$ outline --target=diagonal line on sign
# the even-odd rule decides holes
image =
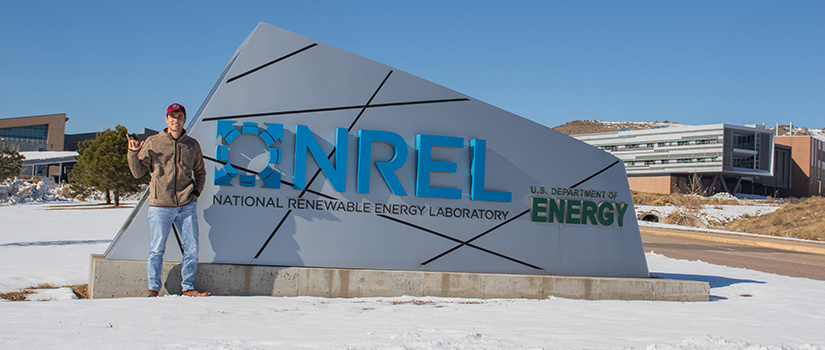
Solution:
[[[227,84],[241,78],[267,67],[273,64],[277,63],[300,53],[318,45],[316,42],[286,55],[276,59],[267,63],[240,74],[227,80],[226,82]]]
[[[405,225],[427,232],[452,241],[460,243],[460,245],[452,250],[464,245],[465,245],[502,258],[527,266],[535,269],[544,270],[543,268],[522,261],[505,255],[461,240],[426,228],[421,226],[410,223],[387,215],[379,214],[378,216]],[[423,263],[419,265],[425,265]]]
[[[254,258],[255,259],[259,258],[263,251],[277,232],[278,232],[280,228],[293,211],[291,209],[287,211],[287,212],[282,218],[278,224],[270,235],[256,254]]]
[[[473,241],[484,236],[493,231],[499,228],[521,216],[529,212],[529,209],[506,221],[474,237],[469,240],[454,247],[420,264],[425,265],[440,258]],[[591,179],[595,177],[619,163],[619,159],[613,163],[593,174],[578,182],[569,188],[574,188]]]
[[[365,105],[353,105],[349,106],[345,106],[321,108],[283,111],[246,114],[210,117],[201,119],[202,121],[206,121],[230,119],[238,119],[268,116],[272,116],[296,114],[313,113],[356,109],[364,109]],[[467,98],[457,98],[453,99],[446,99],[430,100],[412,101],[385,103],[368,105],[367,108],[393,107],[426,104],[431,104],[457,102],[465,102],[471,100]]]
[[[448,254],[465,245],[467,245],[473,241],[491,232],[520,217],[529,212],[529,210],[526,210],[521,213],[515,216],[510,219],[499,224],[494,227],[489,229],[478,235],[477,235],[469,240],[462,242],[458,245],[420,264],[421,265],[426,265],[431,262],[436,260],[447,254]]]
[[[379,92],[383,87],[393,73],[391,69],[378,87],[368,101],[363,107],[355,119],[351,124],[348,129],[350,132],[355,125],[362,116],[366,110],[371,104]],[[334,154],[334,149],[333,152]]]
[[[382,88],[389,78],[394,71],[389,71],[389,72],[370,98],[365,105],[363,105],[361,110],[353,121],[348,128],[348,132],[351,131],[354,126],[358,121]],[[316,179],[321,172],[323,170],[319,167],[313,176],[307,184],[304,189],[299,196],[299,198],[303,196],[305,192],[309,189]],[[334,147],[327,157],[329,160],[333,157],[336,151]]]
[[[352,129],[370,105],[389,78],[393,72],[391,69],[386,76],[360,111],[347,130],[351,131]],[[283,217],[278,225],[269,236],[257,253],[254,258],[257,259],[267,247],[269,243],[285,221],[287,217],[291,214],[292,210],[289,210]],[[323,170],[319,167],[309,182],[304,186],[304,190],[299,194],[298,198],[302,198],[306,192],[307,192],[318,176],[321,172]],[[331,159],[335,153],[335,149],[334,147],[328,156],[328,159]]]
[[[460,243],[465,243],[459,239],[455,238],[421,226],[408,222],[383,214],[377,214],[377,216],[399,223],[408,226],[424,231],[435,235],[452,241]]]
[[[184,252],[184,251],[179,233],[179,232],[175,224],[173,223],[172,225],[172,229],[174,233],[176,239],[182,255],[186,254]]]
[[[570,187],[571,188],[575,188],[585,182],[600,174],[614,166],[620,162],[620,160],[616,160],[615,162],[611,164],[597,172],[582,180]]]

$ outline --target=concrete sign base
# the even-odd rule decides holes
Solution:
[[[474,298],[518,298],[543,299],[551,296],[576,299],[603,300],[709,301],[709,283],[703,282],[645,278],[584,277],[495,274],[345,269],[337,268],[285,267],[219,264],[200,264],[196,278],[199,289],[210,291],[213,295],[272,296],[311,296],[337,298],[371,297],[424,296]],[[89,298],[146,297],[146,261],[110,260],[100,255],[91,255]],[[162,274],[163,288],[160,295],[180,293],[180,263],[165,263]]]

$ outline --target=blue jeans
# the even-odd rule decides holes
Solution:
[[[199,254],[197,207],[197,201],[193,200],[186,205],[179,207],[149,207],[150,235],[150,248],[148,256],[148,289],[160,291],[161,287],[161,281],[160,277],[167,240],[173,221],[178,230],[183,248],[182,267],[181,271],[182,279],[181,287],[183,291],[195,289],[194,282],[198,264],[198,252]]]

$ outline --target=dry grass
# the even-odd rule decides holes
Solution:
[[[776,211],[769,214],[753,217],[746,215],[739,219],[727,223],[711,221],[708,225],[729,230],[759,234],[821,241],[825,241],[825,200],[821,197],[814,197],[806,199],[792,198],[785,198],[781,203],[770,198],[763,200],[739,200],[721,196],[706,197],[697,195],[674,194],[666,195],[632,191],[634,204],[658,206],[672,205],[681,208],[664,218],[664,223],[698,227],[703,226],[699,210],[705,205],[715,206],[718,210],[721,205],[742,205],[753,204],[782,206]]]
[[[416,298],[408,300],[393,300],[388,302],[394,305],[402,305],[406,304],[421,305],[433,305],[437,308],[446,307],[442,304],[480,304],[486,303],[484,301],[474,300],[459,300],[455,301],[451,300],[439,300],[439,301],[415,299]],[[379,302],[383,302],[383,300],[378,300]],[[361,302],[366,302],[365,300]]]
[[[688,226],[695,227],[704,226],[701,224],[701,220],[698,216],[698,211],[694,210],[678,210],[670,214],[664,219],[664,223],[669,224],[673,224],[683,226]]]
[[[557,126],[552,129],[568,135],[572,135],[596,133],[607,132],[619,130],[622,126],[618,125],[605,124],[599,121],[591,120],[575,120],[562,125]]]
[[[816,196],[799,203],[790,203],[772,213],[756,217],[749,217],[734,221],[725,225],[725,229],[742,232],[812,240],[825,241],[825,198]]]
[[[572,135],[596,133],[609,132],[627,128],[631,128],[637,130],[647,129],[656,125],[661,125],[674,124],[668,121],[660,122],[609,122],[593,120],[575,120],[555,127],[552,129],[568,135]]]
[[[0,299],[5,299],[11,301],[26,301],[28,293],[29,294],[35,293],[36,290],[45,289],[56,289],[66,287],[71,288],[73,292],[77,297],[79,299],[88,299],[88,284],[59,286],[47,283],[42,283],[35,286],[31,286],[20,291],[9,292],[5,293],[0,293]]]
[[[640,205],[664,206],[669,204],[675,206],[680,206],[689,209],[699,209],[704,205],[733,205],[742,204],[739,200],[731,198],[721,197],[708,197],[697,195],[677,194],[671,194],[667,195],[632,191],[632,196],[635,205]],[[773,203],[769,198],[768,202]]]
[[[436,302],[435,301],[421,300],[417,299],[413,299],[411,300],[400,300],[392,301],[390,302],[394,305],[407,304],[413,303],[411,304],[419,305],[436,304]]]
[[[33,291],[29,290],[25,290],[23,291],[19,291],[3,293],[0,293],[0,298],[5,299],[11,301],[23,301],[27,300],[27,295],[33,293]]]
[[[56,286],[49,283],[42,283],[35,286],[32,286],[26,289],[30,290],[45,289],[56,289],[61,287],[57,286]]]
[[[88,299],[88,286],[87,284],[83,284],[81,285],[71,285],[69,286],[77,297],[79,298],[77,299]]]

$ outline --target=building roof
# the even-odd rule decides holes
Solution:
[[[52,164],[67,163],[76,162],[76,158],[79,154],[73,151],[33,151],[29,152],[20,152],[25,158],[22,165],[25,166],[43,165]]]

